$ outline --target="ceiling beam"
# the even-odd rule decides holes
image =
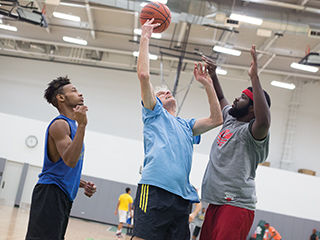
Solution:
[[[96,39],[95,29],[94,25],[93,16],[89,3],[89,1],[87,0],[85,0],[85,4],[87,16],[88,17],[89,27],[91,29],[90,32],[92,39]]]
[[[318,14],[320,14],[320,9],[311,7],[306,7],[303,5],[294,4],[277,1],[267,0],[241,0],[245,2],[250,2],[260,4],[283,8],[292,9],[303,11],[310,12]]]
[[[6,39],[12,41],[23,41],[35,43],[44,44],[60,47],[76,48],[74,44],[62,43],[52,41],[48,41],[32,39],[18,37],[8,36],[0,34],[0,38]],[[319,80],[319,75],[315,75],[305,74],[293,72],[284,71],[268,69],[264,69],[263,72],[283,76],[291,76],[315,80]],[[79,48],[96,51],[108,53],[120,54],[123,55],[132,56],[132,52],[123,50],[103,48],[86,46],[79,46]],[[231,69],[246,70],[248,69],[248,66],[236,65],[230,64],[226,64],[220,63],[219,66]],[[35,55],[36,54],[43,57],[52,57],[52,56],[61,58],[66,59],[71,59],[63,56],[58,56],[54,54],[42,54],[25,51],[23,53],[31,55]],[[176,62],[179,60],[175,57],[163,56],[163,60],[171,61]],[[192,64],[195,62],[184,58],[183,62]],[[1,49],[7,51],[13,51],[17,52],[19,50],[5,49],[2,45]],[[96,60],[87,59],[83,60],[98,63],[100,62]],[[116,64],[121,64],[119,63],[113,63]],[[103,64],[103,61],[100,63]]]

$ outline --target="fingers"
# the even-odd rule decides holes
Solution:
[[[82,112],[83,113],[88,111],[88,107],[84,105],[78,105],[74,108],[72,109],[76,112]]]
[[[149,26],[153,27],[153,28],[158,26],[162,24],[158,23],[151,24],[154,22],[154,18],[150,19],[146,19],[148,20],[144,23],[145,26]]]
[[[253,44],[250,52],[253,59],[255,62],[257,60],[256,51],[256,46]]]

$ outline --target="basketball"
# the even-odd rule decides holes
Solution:
[[[164,31],[168,28],[171,21],[171,13],[168,7],[164,4],[157,2],[152,2],[143,7],[141,11],[140,16],[140,22],[142,26],[149,18],[150,20],[154,17],[154,21],[153,24],[158,23],[160,23],[160,25],[154,28],[153,32],[156,33],[160,33]]]

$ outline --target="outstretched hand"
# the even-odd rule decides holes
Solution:
[[[143,25],[141,28],[142,30],[141,36],[148,37],[146,38],[150,39],[153,32],[153,29],[161,24],[159,23],[151,24],[154,22],[154,18],[153,17],[150,21],[149,18]]]
[[[203,69],[203,65],[199,62],[197,65],[195,62],[194,71],[194,75],[195,79],[203,85],[206,86],[204,85],[212,84],[212,81],[208,73],[207,68],[207,64]]]
[[[258,70],[257,61],[256,46],[254,45],[252,45],[252,47],[250,51],[252,58],[252,60],[249,71],[248,70],[248,75],[249,75],[251,79],[258,76]]]
[[[202,55],[202,59],[206,64],[208,71],[210,75],[215,74],[216,74],[216,69],[217,67],[215,61],[214,61],[206,56],[204,55]]]

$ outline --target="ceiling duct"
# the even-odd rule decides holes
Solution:
[[[310,29],[308,35],[309,37],[316,38],[320,38],[320,30]]]
[[[38,11],[38,7],[34,7],[34,2],[29,2],[25,5],[21,5],[18,0],[2,0],[0,6],[0,15],[2,15],[22,21],[41,26],[42,27],[47,27],[48,25],[45,17],[43,13]]]

